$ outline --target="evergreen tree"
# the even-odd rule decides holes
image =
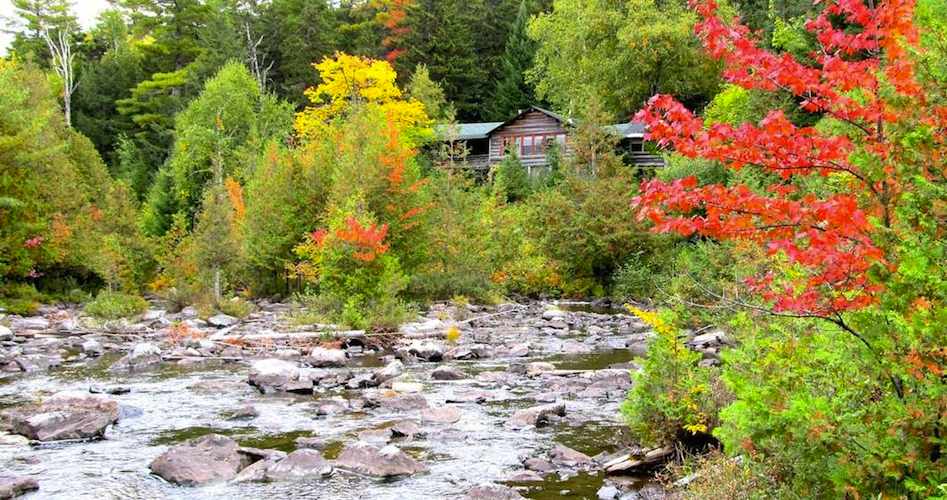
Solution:
[[[532,66],[536,50],[536,42],[528,37],[527,30],[530,14],[528,0],[521,0],[517,16],[509,35],[501,62],[501,75],[489,104],[491,119],[501,121],[516,115],[518,111],[536,103],[535,93],[532,88],[525,80],[525,74]]]
[[[242,181],[252,175],[255,161],[265,145],[272,139],[282,139],[290,132],[292,114],[289,106],[274,97],[261,93],[256,81],[243,65],[233,62],[224,67],[215,77],[208,81],[203,92],[176,118],[174,150],[167,163],[162,167],[161,180],[152,187],[146,214],[146,229],[152,234],[161,234],[170,227],[172,210],[181,211],[192,221],[204,197],[204,187],[212,180],[215,168],[221,168],[224,177],[233,177]]]

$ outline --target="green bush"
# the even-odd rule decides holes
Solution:
[[[238,318],[244,318],[248,316],[257,309],[253,303],[238,297],[234,297],[232,298],[223,300],[216,306],[221,313]]]
[[[93,300],[85,305],[84,310],[89,315],[102,319],[113,319],[128,318],[145,312],[148,308],[148,302],[139,296],[115,292],[111,292],[103,291]]]
[[[667,311],[656,313],[633,308],[628,309],[653,327],[657,335],[650,344],[642,371],[634,375],[634,383],[626,401],[621,405],[621,411],[632,432],[639,441],[647,445],[664,445],[676,442],[704,441],[718,423],[718,412],[728,398],[717,378],[716,369],[698,367],[702,355],[687,348],[680,337],[682,333],[673,326],[674,316]]]

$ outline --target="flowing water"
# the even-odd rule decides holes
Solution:
[[[568,400],[568,418],[549,427],[515,431],[503,425],[514,410],[538,404],[535,396],[549,389],[543,379],[521,377],[512,382],[485,384],[475,374],[506,370],[508,363],[501,360],[450,362],[473,378],[447,382],[432,381],[428,372],[440,364],[410,363],[405,377],[424,384],[423,396],[435,407],[453,396],[476,390],[489,390],[491,400],[481,404],[473,402],[450,405],[461,410],[462,418],[452,425],[421,423],[425,436],[395,443],[431,469],[427,472],[395,480],[377,480],[338,472],[330,478],[266,483],[223,483],[191,489],[170,484],[149,473],[149,463],[170,446],[211,432],[228,435],[244,446],[293,451],[298,437],[316,437],[324,443],[322,453],[333,459],[346,444],[356,441],[360,432],[384,427],[405,419],[419,421],[417,412],[346,409],[324,415],[318,409],[326,403],[358,397],[358,391],[333,390],[313,395],[262,395],[247,383],[248,364],[208,362],[189,368],[170,363],[155,371],[131,375],[112,374],[107,368],[119,355],[110,354],[96,360],[70,363],[47,372],[0,379],[0,409],[35,401],[59,391],[124,386],[131,392],[113,397],[122,405],[123,419],[108,430],[104,440],[36,446],[0,446],[0,467],[4,472],[35,477],[42,488],[29,499],[151,499],[174,498],[215,499],[295,498],[348,499],[427,499],[456,498],[475,484],[495,482],[515,486],[528,499],[594,498],[604,479],[600,473],[553,474],[541,483],[502,483],[522,469],[522,458],[540,456],[557,442],[591,456],[620,449],[628,441],[617,410],[622,395]],[[625,365],[632,360],[627,350],[607,349],[587,354],[542,356],[528,361],[548,361],[566,370],[594,370]],[[260,415],[251,419],[232,419],[232,411],[250,402]],[[379,358],[365,358],[358,370],[381,364]]]

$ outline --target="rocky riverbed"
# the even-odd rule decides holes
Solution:
[[[494,307],[437,305],[393,336],[383,337],[321,325],[299,326],[289,305],[261,303],[258,310],[242,320],[222,315],[200,320],[191,308],[173,314],[156,308],[131,321],[97,323],[69,307],[44,307],[36,317],[0,317],[0,499],[20,495],[62,499],[245,498],[461,498],[480,499],[533,498],[662,498],[667,494],[649,478],[649,467],[669,457],[671,449],[636,449],[625,435],[618,408],[630,385],[629,374],[654,332],[633,316],[584,304],[505,304]],[[690,341],[711,364],[727,338],[716,332],[705,332]]]

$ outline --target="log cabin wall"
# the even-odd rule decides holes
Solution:
[[[514,121],[493,131],[490,136],[490,145],[489,158],[491,165],[500,162],[505,154],[504,144],[514,144],[519,145],[520,159],[523,165],[528,167],[543,166],[547,164],[544,148],[534,146],[530,148],[528,144],[524,147],[524,143],[548,140],[557,141],[564,145],[563,155],[568,153],[568,144],[565,140],[567,132],[560,121],[540,111],[532,110],[524,114]]]

